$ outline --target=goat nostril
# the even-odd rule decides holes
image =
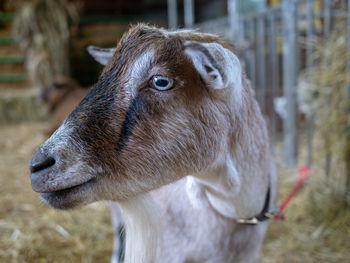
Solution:
[[[31,164],[30,165],[30,172],[33,173],[37,172],[41,170],[43,170],[50,167],[54,165],[56,161],[55,160],[53,157],[45,156],[45,158],[40,158],[36,160],[32,160]],[[43,155],[42,157],[44,157]]]

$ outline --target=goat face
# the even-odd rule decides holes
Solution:
[[[31,182],[34,190],[41,193],[43,200],[53,207],[63,209],[71,208],[99,200],[123,200],[172,182],[186,175],[196,173],[204,169],[217,158],[219,152],[227,142],[230,123],[230,108],[227,102],[227,94],[232,92],[224,91],[235,73],[241,79],[240,68],[234,55],[217,43],[206,44],[195,41],[199,34],[179,33],[170,34],[163,30],[141,25],[134,27],[123,37],[97,83],[56,132],[42,145],[37,149],[30,162]],[[225,66],[225,59],[235,60],[234,72],[225,72],[231,68]],[[216,38],[210,35],[211,40]]]

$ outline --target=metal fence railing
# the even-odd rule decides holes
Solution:
[[[278,123],[282,121],[282,132],[284,144],[284,156],[287,163],[291,166],[295,165],[298,152],[298,138],[301,130],[298,126],[298,115],[297,85],[301,72],[310,83],[314,62],[314,47],[316,40],[321,40],[326,46],[330,36],[332,27],[335,21],[342,20],[345,28],[350,28],[349,7],[350,1],[335,1],[337,5],[331,5],[335,2],[331,0],[317,1],[321,8],[316,9],[315,0],[284,0],[282,3],[255,13],[241,15],[236,12],[230,12],[232,31],[236,33],[235,42],[241,50],[240,52],[246,68],[247,74],[256,88],[257,97],[262,109],[269,118],[269,127],[274,141],[278,133]],[[307,163],[311,164],[313,151],[312,142],[312,116],[308,116],[306,123],[307,147]],[[283,114],[282,120],[276,112],[276,102],[281,102]],[[240,5],[238,0],[228,0],[233,4]],[[350,51],[350,42],[348,38]]]

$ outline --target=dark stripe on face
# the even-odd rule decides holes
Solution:
[[[142,121],[149,110],[149,106],[145,100],[141,95],[137,95],[132,101],[129,108],[124,122],[121,129],[120,138],[116,148],[116,152],[118,153],[122,151],[122,150],[126,145],[129,139],[129,138],[133,133],[133,131],[136,126],[138,122]]]

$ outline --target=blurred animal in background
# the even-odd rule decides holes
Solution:
[[[62,123],[77,106],[87,93],[89,89],[83,88],[74,80],[68,77],[61,77],[56,79],[49,85],[43,89],[39,95],[40,100],[44,101],[47,105],[50,116],[50,126],[48,132],[50,136]]]
[[[98,82],[53,135],[35,151],[29,164],[32,187],[46,203],[57,209],[70,209],[101,200],[116,200],[121,208],[126,227],[125,261],[129,263],[147,263],[218,262],[253,263],[259,260],[261,247],[277,195],[277,181],[273,159],[270,153],[266,125],[251,88],[233,48],[224,40],[214,35],[190,31],[170,31],[140,24],[133,27],[125,34],[113,52],[103,52],[102,57],[109,57],[107,64]],[[98,57],[102,53],[97,50],[94,55]]]

